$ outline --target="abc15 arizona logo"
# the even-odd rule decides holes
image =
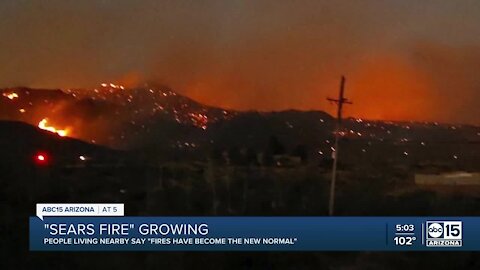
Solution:
[[[426,239],[426,247],[462,247],[462,232],[463,226],[461,221],[426,221],[426,232],[427,230]]]

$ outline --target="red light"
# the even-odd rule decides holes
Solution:
[[[39,153],[35,155],[35,159],[36,163],[42,165],[47,163],[48,162],[48,158],[47,154],[43,153]]]

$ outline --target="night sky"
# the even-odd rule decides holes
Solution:
[[[95,86],[102,82],[113,82],[134,86],[147,81],[169,85],[177,91],[204,103],[229,108],[266,110],[301,109],[317,109],[333,112],[334,106],[325,101],[326,96],[336,96],[340,75],[347,76],[346,94],[355,104],[347,107],[347,114],[365,118],[397,120],[420,120],[480,124],[480,0],[326,1],[290,1],[286,0],[244,1],[227,0],[213,1],[109,0],[99,1],[53,0],[45,1],[1,0],[0,8],[0,87],[21,86],[52,88],[79,88]]]

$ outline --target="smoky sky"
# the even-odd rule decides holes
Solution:
[[[230,0],[216,1],[139,1],[113,0],[93,1],[51,0],[47,1],[3,0],[0,4],[0,87],[23,86],[50,88],[75,88],[92,87],[104,82],[115,82],[133,86],[147,82],[166,84],[181,93],[207,104],[241,110],[319,109],[333,112],[334,107],[325,101],[326,97],[336,95],[341,74],[347,76],[346,95],[355,102],[346,111],[348,115],[376,119],[405,120],[420,120],[480,124],[480,1],[473,0],[399,1],[289,1],[285,0],[243,1]]]

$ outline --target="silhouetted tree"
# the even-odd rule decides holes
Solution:
[[[296,146],[292,152],[292,155],[298,157],[300,157],[302,162],[306,162],[308,158],[308,151],[306,146],[302,144],[300,144]]]
[[[215,146],[210,152],[210,158],[213,162],[217,164],[221,164],[225,163],[225,160],[222,154],[222,150],[218,147]]]
[[[285,154],[285,147],[274,134],[269,139],[269,141],[267,147],[267,153],[271,153],[273,155],[280,155]]]
[[[242,163],[242,159],[243,159],[241,154],[239,148],[235,146],[233,146],[229,148],[228,152],[228,156],[231,164],[234,165],[241,165]]]
[[[255,150],[249,147],[246,150],[245,157],[246,161],[246,165],[258,165],[257,154]]]

